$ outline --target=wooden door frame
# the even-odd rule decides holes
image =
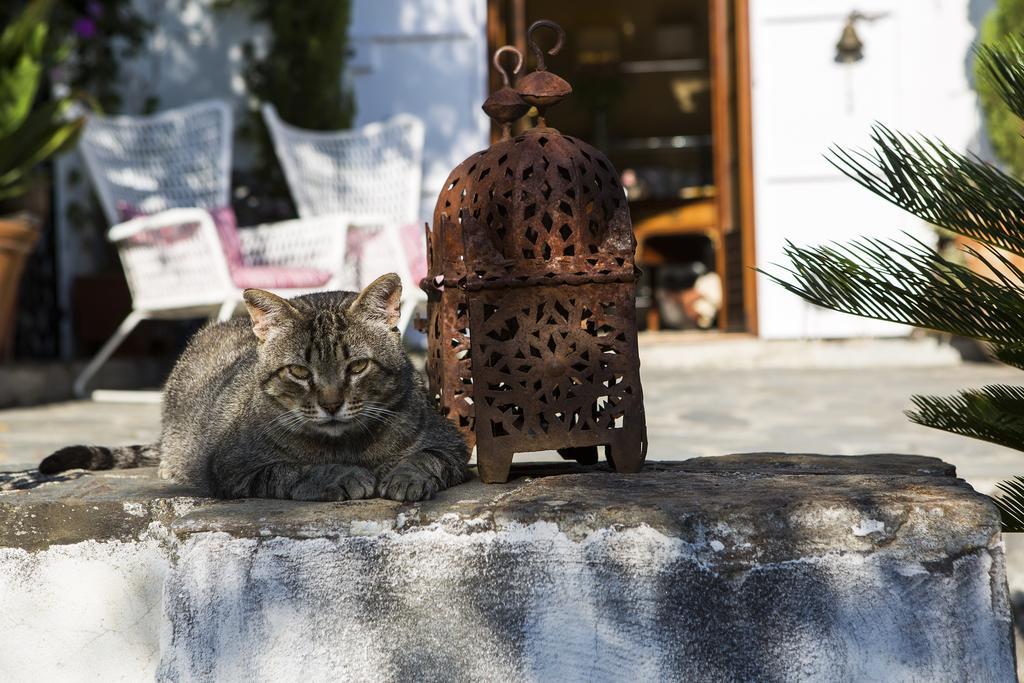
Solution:
[[[724,246],[725,236],[738,229],[740,233],[740,262],[743,299],[743,328],[748,333],[757,335],[758,329],[754,214],[749,26],[749,0],[709,0],[709,40],[711,67],[713,159],[719,231]],[[720,329],[726,331],[730,327],[727,283],[723,281],[723,304],[720,314]],[[724,247],[716,257],[718,273],[726,273]]]
[[[733,77],[733,61],[729,37],[729,0],[708,0],[708,23],[709,71],[711,98],[711,126],[713,179],[715,186],[715,207],[717,216],[715,254],[715,269],[721,279],[722,301],[718,316],[718,328],[724,332],[730,328],[729,279],[727,275],[726,248],[727,236],[735,230],[734,210],[733,153],[733,127],[734,119],[731,104]]]
[[[712,126],[716,201],[721,235],[740,229],[744,324],[746,333],[757,335],[758,329],[754,199],[750,61],[749,0],[707,0],[709,7],[709,37],[712,89]],[[487,26],[488,56],[501,45],[511,43],[526,55],[525,0],[487,0]],[[720,329],[725,330],[729,324],[725,284],[723,280],[723,304],[720,315]],[[716,251],[716,270],[725,274],[724,239]],[[488,68],[488,93],[500,88],[500,80],[493,68]],[[499,126],[492,124],[492,143],[500,134]],[[734,105],[729,101],[732,92],[736,94]],[[728,131],[724,136],[715,131]],[[732,30],[730,41],[730,19]]]
[[[756,245],[753,162],[752,93],[750,58],[750,47],[749,0],[733,0],[734,42],[735,46],[736,138],[736,148],[738,207],[742,249],[741,260],[744,297],[743,301],[747,332],[757,337],[759,331],[757,279],[756,266]]]

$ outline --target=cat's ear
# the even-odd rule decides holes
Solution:
[[[242,293],[251,319],[253,332],[259,340],[263,341],[277,330],[298,318],[299,313],[288,301],[270,292],[258,289],[247,289]]]
[[[398,275],[394,273],[389,273],[378,278],[367,286],[358,296],[350,307],[349,312],[364,319],[384,323],[390,328],[395,326],[399,320],[402,289],[401,281]]]

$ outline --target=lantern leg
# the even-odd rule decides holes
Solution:
[[[645,436],[641,430],[624,429],[620,435],[605,446],[605,457],[617,473],[638,473],[645,462],[647,446]]]
[[[595,465],[598,461],[598,450],[596,446],[590,446],[588,447],[578,447],[557,449],[559,454],[564,460],[573,460],[582,465]]]
[[[478,442],[477,449],[477,465],[479,476],[484,483],[504,483],[508,481],[514,452],[483,447]]]

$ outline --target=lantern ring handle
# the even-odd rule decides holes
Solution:
[[[565,39],[565,32],[561,26],[555,22],[550,20],[543,19],[534,22],[529,28],[527,33],[530,50],[535,54],[537,61],[537,71],[546,71],[546,67],[544,59],[544,52],[537,43],[534,37],[535,30],[542,28],[549,28],[556,32],[556,43],[546,51],[550,55],[554,55],[558,53],[564,45]]]
[[[511,86],[509,72],[506,67],[501,64],[501,56],[508,52],[513,53],[516,57],[515,67],[511,71],[512,74],[518,74],[522,67],[524,59],[522,53],[515,47],[511,45],[506,45],[497,49],[493,55],[492,62],[497,71],[501,74],[504,86]]]

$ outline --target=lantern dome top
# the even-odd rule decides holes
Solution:
[[[636,278],[633,257],[635,244],[625,194],[616,171],[606,156],[589,144],[543,124],[512,137],[506,137],[466,159],[451,172],[437,200],[432,228],[428,230],[428,276],[425,287],[457,286],[468,289],[511,287],[547,284],[599,282],[631,282]],[[541,74],[564,83],[550,91],[538,90],[531,95],[547,97],[546,105],[553,104],[572,88],[558,77],[539,69],[519,81]],[[502,107],[497,107],[492,96],[484,107],[488,114],[509,112],[516,107],[507,84],[500,92]],[[496,53],[494,63],[501,52],[515,50],[506,46]],[[562,37],[549,53],[557,52]],[[514,91],[525,96],[518,84]],[[495,120],[507,123],[500,115]]]

